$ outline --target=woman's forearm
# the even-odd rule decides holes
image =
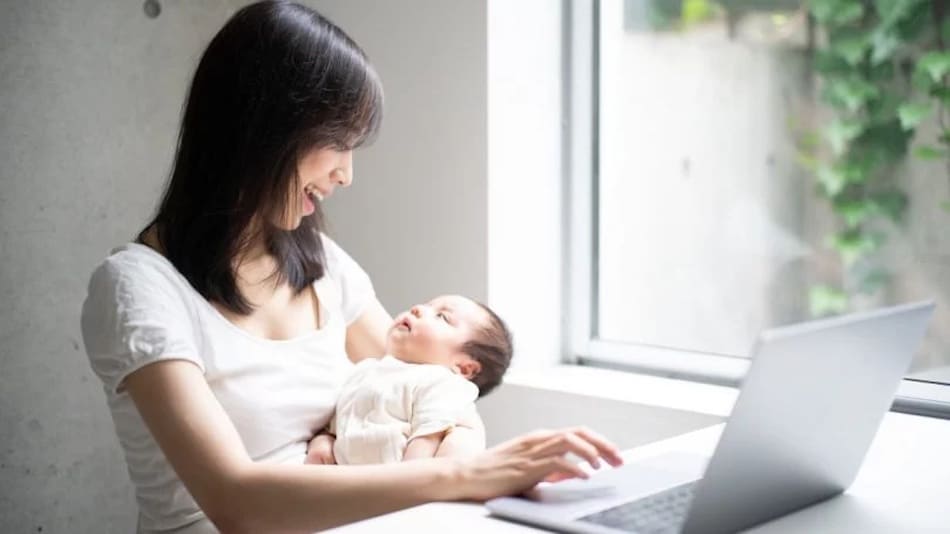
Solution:
[[[447,459],[421,459],[408,463],[358,466],[253,464],[234,481],[229,509],[211,518],[222,532],[311,532],[437,500],[453,500],[463,497],[458,491],[455,463]]]

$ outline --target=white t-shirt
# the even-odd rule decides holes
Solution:
[[[203,371],[210,388],[234,424],[251,458],[258,462],[303,463],[309,438],[330,421],[340,387],[352,368],[345,352],[345,329],[375,297],[371,282],[360,266],[329,238],[322,236],[327,263],[325,276],[314,285],[326,323],[319,329],[289,340],[270,340],[254,336],[230,322],[208,303],[165,257],[145,245],[130,243],[115,249],[92,274],[82,312],[82,335],[92,369],[101,379],[139,505],[139,532],[215,532],[156,444],[126,391],[117,391],[126,375],[154,361],[173,359],[191,361]]]
[[[469,417],[475,409],[474,402],[478,396],[478,388],[472,382],[440,365],[406,363],[391,356],[386,356],[380,359],[364,359],[357,364],[343,386],[338,399],[332,428],[337,436],[334,446],[334,456],[338,464],[367,464],[400,462],[409,440],[413,438],[450,430],[464,417]]]

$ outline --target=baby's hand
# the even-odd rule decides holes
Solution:
[[[316,436],[309,442],[307,456],[305,460],[305,464],[316,464],[331,465],[336,464],[335,458],[333,452],[333,448],[335,439],[333,435],[326,433],[321,433]]]

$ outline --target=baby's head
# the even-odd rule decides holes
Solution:
[[[504,322],[488,307],[464,297],[453,295],[437,297],[426,303],[417,305],[397,316],[387,335],[386,348],[387,353],[405,362],[443,365],[472,381],[479,389],[480,397],[498,385],[510,362],[513,350],[511,334]]]

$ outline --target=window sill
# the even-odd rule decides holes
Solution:
[[[655,375],[656,370],[649,368],[638,371],[635,366],[620,370],[610,368],[607,362],[606,367],[594,367],[582,365],[562,364],[535,370],[511,370],[504,383],[581,395],[588,395],[615,400],[727,418],[739,394],[738,387],[705,383],[680,374],[681,378]],[[923,376],[902,380],[891,410],[909,414],[950,419],[950,385],[928,381]]]
[[[526,370],[513,369],[505,378],[505,384],[510,384],[596,397],[721,417],[728,417],[738,395],[738,389],[726,386],[707,384],[685,380],[569,364],[562,364],[540,369]]]

